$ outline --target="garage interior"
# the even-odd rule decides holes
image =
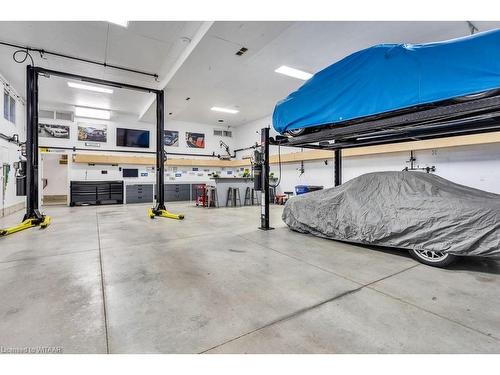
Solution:
[[[282,218],[286,201],[295,200],[301,187],[326,190],[372,172],[405,170],[409,173],[429,173],[463,185],[499,195],[500,132],[448,133],[444,136],[346,148],[340,153],[332,148],[308,148],[306,143],[281,138],[273,127],[273,110],[278,102],[302,86],[310,76],[353,53],[381,43],[431,43],[499,29],[500,22],[486,21],[395,22],[133,21],[121,25],[110,22],[39,22],[1,21],[0,26],[0,78],[4,95],[0,125],[0,151],[2,179],[0,228],[17,228],[31,204],[44,216],[34,226],[0,237],[0,344],[1,348],[47,347],[65,353],[500,353],[500,259],[473,256],[461,257],[446,269],[422,264],[402,249],[336,241],[290,230]],[[28,65],[39,68],[36,116],[29,109],[33,103],[27,77]],[[39,167],[31,182],[21,182],[23,162],[30,150]],[[255,186],[258,152],[267,148],[269,156],[264,155],[262,187]],[[307,78],[279,73],[282,67],[298,69]],[[37,143],[25,149],[30,130]],[[152,89],[149,93],[128,89],[126,85]],[[29,189],[36,185],[37,197]],[[267,131],[272,140],[264,142]]]

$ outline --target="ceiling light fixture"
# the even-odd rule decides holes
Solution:
[[[96,86],[92,86],[84,84],[73,82],[67,82],[69,87],[74,88],[91,91],[104,93],[111,94],[113,93],[113,90],[108,88],[100,87]]]
[[[117,20],[113,21],[109,21],[107,22],[112,23],[120,26],[126,28],[128,27],[129,21]]]
[[[275,70],[275,72],[289,76],[295,78],[303,80],[307,80],[311,78],[313,74],[293,68],[283,65]]]
[[[212,111],[227,113],[231,114],[235,114],[239,112],[238,110],[214,106],[214,107],[211,108]]]
[[[99,109],[83,107],[75,107],[75,116],[78,117],[92,118],[99,119],[109,120],[111,116],[111,112],[108,110]]]

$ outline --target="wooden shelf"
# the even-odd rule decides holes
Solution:
[[[346,149],[342,151],[342,157],[350,157],[383,154],[388,153],[434,149],[485,144],[500,143],[500,132],[489,133],[461,136],[429,140],[408,142]],[[74,163],[117,165],[123,164],[155,166],[155,158],[150,156],[136,156],[89,154],[84,154],[74,154],[72,159]],[[168,158],[166,165],[170,166],[215,167],[226,167],[231,168],[246,167],[250,166],[250,160],[240,160],[196,159]],[[302,152],[286,153],[281,155],[281,163],[295,163],[303,161],[310,161],[332,159],[334,152],[323,150],[310,150]],[[270,155],[270,164],[278,164],[278,155]]]
[[[123,164],[138,165],[155,166],[156,162],[154,157],[148,156],[128,156],[120,155],[98,154],[74,154],[72,159],[74,163],[109,165],[119,165]],[[205,167],[234,167],[237,161],[231,160],[207,159],[193,159],[169,158],[166,163],[167,166],[182,166]]]

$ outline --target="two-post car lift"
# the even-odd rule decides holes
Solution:
[[[166,157],[164,150],[164,91],[135,85],[100,79],[27,65],[26,92],[26,122],[27,126],[26,137],[26,211],[21,224],[7,229],[0,229],[0,237],[36,226],[43,228],[47,227],[51,221],[50,217],[41,213],[39,209],[39,188],[38,183],[39,177],[38,154],[38,101],[39,97],[38,80],[40,75],[48,77],[55,76],[101,85],[114,87],[148,93],[156,94],[156,183],[157,189],[155,206],[148,209],[149,218],[162,217],[177,219],[184,219],[183,215],[174,214],[167,211],[164,200],[164,172]]]
[[[268,155],[263,158],[262,191],[261,229],[271,229],[269,225],[269,145],[304,148],[318,150],[330,150],[334,152],[335,168],[334,184],[338,187],[342,182],[342,149],[440,138],[500,131],[500,93],[496,92],[492,96],[473,99],[467,97],[408,109],[377,116],[367,117],[336,124],[326,125],[312,129],[310,133],[294,137],[278,136],[274,138],[269,138],[269,128],[262,129],[261,145],[263,155]]]

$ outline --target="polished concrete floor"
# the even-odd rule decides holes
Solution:
[[[186,220],[149,219],[143,205],[88,207],[46,207],[45,212],[53,217],[53,224],[44,231],[36,228],[0,239],[0,348],[60,347],[64,353],[425,353],[500,353],[500,262],[469,258],[446,270],[420,265],[402,252],[360,247],[291,232],[280,222],[281,206],[272,206],[272,222],[276,229],[268,232],[258,230],[259,207],[208,209],[195,208],[186,203],[170,204],[171,211],[186,213]],[[0,227],[15,224],[21,219],[20,213],[0,219]]]

